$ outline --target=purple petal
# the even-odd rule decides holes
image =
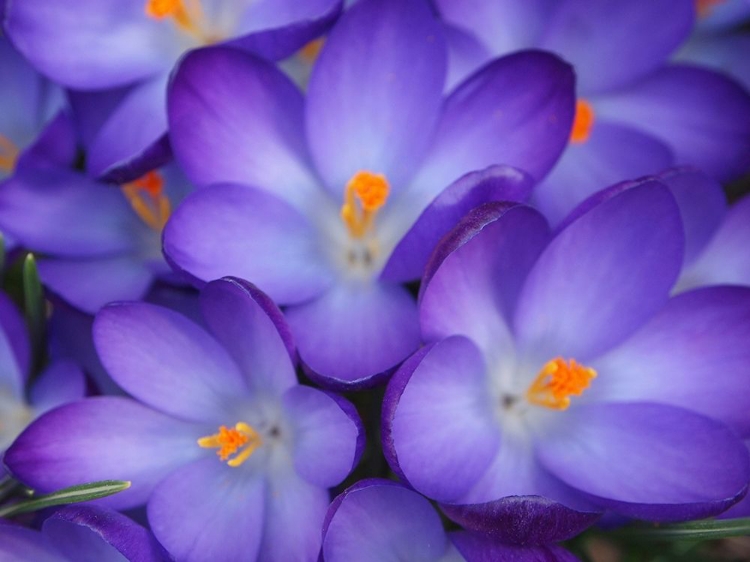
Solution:
[[[64,405],[45,414],[31,424],[5,453],[4,462],[14,475],[28,485],[41,492],[49,492],[61,488],[94,481],[117,479],[133,482],[129,489],[102,500],[103,504],[119,508],[133,507],[144,503],[150,494],[153,486],[178,466],[205,453],[196,445],[196,437],[201,433],[194,426],[167,416],[128,399],[111,397],[98,397]]]
[[[429,349],[417,365],[410,361],[395,374],[389,386],[385,401],[389,404],[384,409],[384,434],[391,443],[395,457],[392,462],[415,489],[431,498],[449,502],[456,501],[467,493],[486,469],[499,445],[499,428],[488,392],[484,361],[479,351],[471,341],[458,335],[439,342]]]
[[[492,562],[500,560],[511,562],[579,562],[578,558],[563,548],[556,546],[512,546],[492,541],[480,535],[459,531],[449,534],[450,539],[467,562]]]
[[[628,89],[597,99],[597,109],[603,119],[618,121],[655,136],[671,146],[678,162],[690,163],[722,181],[731,179],[745,172],[750,166],[750,96],[741,86],[725,76],[710,70],[696,67],[673,65],[657,71]]]
[[[309,168],[304,143],[302,95],[289,79],[269,63],[229,48],[216,47],[191,52],[185,57],[172,77],[168,93],[168,115],[172,146],[188,177],[199,186],[223,182],[235,182],[254,186],[271,192],[286,200],[299,203],[317,189]]]
[[[465,505],[441,505],[442,511],[452,520],[465,528],[506,544],[533,545],[544,545],[572,538],[596,522],[600,513],[575,511],[561,504],[539,496],[511,496],[483,504]]]
[[[35,139],[19,156],[16,166],[17,170],[23,167],[31,167],[49,165],[67,168],[74,165],[78,149],[77,133],[73,121],[66,111],[61,110],[44,128]]]
[[[627,126],[598,119],[591,130],[590,136],[585,143],[569,144],[559,161],[542,183],[535,190],[532,200],[552,224],[557,224],[577,205],[596,191],[627,178],[633,178],[658,172],[674,163],[674,157],[668,146],[654,137]]]
[[[280,396],[283,392],[297,384],[293,361],[297,357],[291,339],[291,334],[282,314],[269,297],[250,284],[240,279],[225,278],[208,284],[201,293],[201,312],[212,334],[230,354],[242,373],[248,386],[259,392]]]
[[[32,169],[26,168],[4,183],[0,195],[0,226],[26,246],[34,250],[59,256],[81,257],[106,255],[131,250],[137,243],[135,233],[140,226],[140,222],[118,189],[96,183],[82,174],[67,170],[37,167]]]
[[[449,93],[461,82],[482,65],[493,58],[492,55],[476,36],[467,29],[447,24],[442,27],[448,49],[448,73],[444,90]],[[484,5],[491,5],[485,1]]]
[[[556,52],[575,66],[578,80],[578,90],[583,93],[600,92],[624,85],[649,73],[665,62],[672,51],[687,38],[692,29],[694,18],[694,7],[692,3],[679,0],[653,0],[644,4],[614,0],[600,0],[594,3],[584,0],[570,0],[562,3],[551,19],[539,47]]]
[[[718,71],[723,72],[731,76],[743,85],[746,89],[750,89],[750,59],[745,55],[750,49],[750,37],[739,28],[732,33],[710,34],[695,36],[688,41],[678,53],[675,59],[681,62],[692,63],[713,68]],[[745,9],[750,13],[750,5],[740,0],[734,4],[745,4]],[[731,5],[730,1],[723,5]]]
[[[331,487],[340,483],[353,469],[359,433],[359,428],[331,397],[316,389],[302,386],[297,386],[288,390],[283,397],[283,409],[291,423],[294,443],[294,466],[296,473],[309,482],[323,488]]]
[[[27,326],[24,319],[13,301],[4,293],[0,293],[0,366],[0,379],[3,385],[9,385],[15,395],[22,396],[24,384],[30,368],[31,352]]]
[[[555,417],[555,421],[540,431],[537,441],[537,456],[550,471],[570,485],[590,495],[607,507],[629,517],[661,521],[703,518],[723,511],[745,493],[750,475],[750,462],[747,449],[732,431],[721,423],[680,408],[652,403],[592,403],[577,406]]]
[[[231,468],[213,456],[199,460],[175,470],[155,487],[148,504],[148,519],[154,533],[159,540],[176,559],[187,562],[211,560],[233,561],[257,559],[263,530],[265,485],[262,478],[255,474],[243,472],[244,467]]]
[[[675,201],[665,186],[651,182],[624,191],[593,208],[562,230],[546,248],[530,272],[520,296],[515,318],[515,326],[520,347],[528,352],[533,350],[534,360],[546,361],[555,356],[573,357],[583,362],[616,344],[639,327],[665,302],[681,266],[683,241],[682,226]]]
[[[168,562],[172,558],[156,540],[151,533],[125,516],[114,511],[89,505],[84,506],[64,507],[45,520],[42,529],[43,534],[56,549],[66,554],[69,559],[81,562],[103,562],[110,560],[117,562],[123,560],[123,556],[128,560],[143,562]],[[107,553],[111,558],[104,558]]]
[[[669,187],[679,207],[685,233],[685,254],[684,263],[689,264],[695,260],[719,227],[726,213],[727,204],[722,187],[717,181],[698,170],[690,167],[670,169],[658,175],[658,179]]]
[[[208,281],[230,275],[249,280],[268,293],[277,302],[288,304],[303,302],[320,294],[331,284],[333,275],[319,242],[317,233],[307,218],[282,199],[258,189],[235,185],[216,185],[196,192],[189,196],[172,215],[164,231],[164,251],[172,262],[200,280]]]
[[[96,317],[93,328],[94,341],[104,366],[117,383],[144,403],[164,412],[187,419],[225,423],[227,405],[238,397],[248,393],[248,388],[236,365],[221,345],[196,324],[174,311],[146,303],[119,303],[105,307]]]
[[[685,289],[692,286],[712,284],[727,284],[750,285],[750,246],[748,242],[750,238],[750,197],[746,196],[741,200],[734,204],[728,211],[723,221],[708,244],[704,248],[702,253],[683,273],[679,287]]]
[[[439,516],[426,499],[418,494],[391,481],[371,479],[356,484],[343,492],[332,505],[327,515],[328,524],[323,535],[323,556],[326,562],[347,562],[354,560],[361,562],[381,562],[385,560],[420,560],[437,562],[449,547]]]
[[[378,381],[372,377],[393,368],[419,346],[419,331],[416,304],[410,294],[401,286],[382,283],[366,283],[346,282],[335,286],[318,298],[307,303],[287,308],[286,315],[296,341],[301,360],[314,372],[310,374],[320,383],[333,388],[358,388]]]
[[[84,397],[86,390],[86,380],[82,370],[77,364],[70,360],[63,359],[52,362],[35,381],[30,391],[30,402],[37,415],[45,412],[53,408]]]
[[[419,278],[422,274],[429,255],[440,239],[471,209],[483,203],[491,201],[525,201],[530,194],[533,183],[530,177],[520,170],[505,166],[493,166],[485,170],[467,173],[439,194],[422,213],[393,251],[380,277],[385,280],[397,282],[411,281]]]
[[[420,320],[423,338],[427,341],[435,341],[453,334],[461,334],[470,338],[482,351],[489,364],[493,364],[505,354],[512,352],[512,337],[509,325],[519,292],[527,274],[549,239],[549,228],[539,213],[529,207],[492,203],[478,208],[467,215],[454,230],[443,239],[428,264],[420,295]]]
[[[746,413],[750,410],[750,394],[744,381],[750,359],[750,349],[747,344],[750,333],[750,289],[742,287],[709,287],[681,294],[671,299],[657,315],[632,337],[595,363],[595,368],[603,376],[592,385],[590,397],[606,401],[651,401],[679,406],[722,421],[744,435],[750,435],[750,421]]]
[[[11,524],[0,524],[0,560],[11,562],[68,562],[65,558],[56,550],[36,531]]]
[[[574,78],[572,68],[552,54],[535,51],[526,51],[495,60],[459,86],[445,101],[443,113],[434,141],[422,170],[414,181],[416,189],[434,197],[447,184],[469,171],[482,169],[495,164],[506,164],[525,170],[538,181],[548,172],[567,143],[574,112]]]
[[[142,260],[132,256],[95,259],[68,259],[64,260],[48,259],[40,259],[38,265],[40,276],[45,286],[71,304],[90,314],[94,314],[105,305],[111,302],[121,300],[139,300],[145,295],[154,278],[152,272]]]
[[[439,113],[446,65],[446,52],[441,30],[425,2],[418,0],[372,0],[359,3],[347,11],[330,34],[310,78],[307,112],[307,133],[313,158],[326,186],[339,201],[347,183],[357,171],[366,170],[386,175],[394,193],[403,189],[413,174],[427,148]]]
[[[119,0],[79,0],[75,11],[55,0],[25,0],[21,2],[12,2],[7,6],[5,28],[16,46],[36,67],[54,80],[70,87],[82,89],[97,89],[117,86],[135,81],[168,69],[180,51],[177,28],[145,15],[143,2],[123,2]]]

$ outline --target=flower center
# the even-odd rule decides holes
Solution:
[[[157,232],[161,232],[170,216],[171,212],[171,204],[164,191],[164,181],[161,175],[156,171],[152,171],[139,178],[121,186],[123,193],[133,209],[145,224]]]
[[[598,375],[594,369],[584,366],[571,359],[567,362],[560,356],[549,361],[544,365],[536,378],[527,390],[526,397],[529,402],[536,405],[558,410],[566,410],[570,404],[570,396],[581,396],[584,390],[590,386],[590,381]]]
[[[576,108],[574,121],[569,140],[572,143],[583,143],[587,141],[590,135],[595,119],[594,111],[590,103],[584,99],[578,99],[576,103]]]
[[[711,15],[711,13],[718,5],[722,4],[725,0],[695,0],[696,11],[699,18],[705,18]]]
[[[386,202],[389,192],[389,183],[383,174],[376,174],[366,171],[358,171],[349,181],[346,187],[343,204],[340,211],[341,217],[353,238],[361,239],[372,230],[375,217],[378,211]]]
[[[310,41],[301,48],[298,53],[300,57],[306,64],[311,65],[315,63],[322,49],[324,42],[323,37]]]
[[[213,37],[205,31],[205,16],[201,6],[200,0],[146,0],[145,9],[146,15],[157,20],[163,20],[171,17],[179,29],[195,38],[200,42],[204,44],[208,44],[216,42],[217,38]]]
[[[0,134],[0,170],[8,172],[12,172],[19,154],[19,148],[8,138]]]
[[[229,466],[233,467],[237,467],[243,464],[253,453],[258,448],[264,443],[260,434],[247,424],[243,422],[239,422],[232,428],[221,425],[218,433],[198,439],[197,442],[201,448],[214,448],[218,449],[216,453],[221,461],[226,461]]]

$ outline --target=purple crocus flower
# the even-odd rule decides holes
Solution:
[[[693,164],[722,181],[735,178],[750,168],[750,96],[739,84],[719,72],[689,64],[668,64],[668,58],[691,33],[695,15],[694,2],[683,0],[651,0],[645,1],[533,0],[525,3],[508,0],[436,0],[444,21],[454,26],[454,73],[461,75],[497,55],[511,50],[533,47],[551,50],[572,63],[576,69],[578,99],[575,122],[567,149],[553,171],[535,191],[534,202],[554,224],[561,220],[574,206],[600,188],[626,178],[655,173],[674,164]]]
[[[540,52],[524,52],[495,61],[443,98],[446,55],[441,29],[424,0],[362,0],[347,11],[328,37],[312,73],[306,100],[285,75],[268,63],[228,48],[205,49],[186,56],[171,83],[168,108],[173,148],[188,177],[199,187],[217,183],[190,196],[173,215],[164,231],[164,251],[171,263],[200,282],[232,274],[254,282],[282,305],[297,342],[302,361],[314,379],[335,387],[357,388],[375,382],[417,348],[419,339],[415,302],[400,282],[419,279],[433,244],[473,205],[488,199],[524,199],[533,180],[519,170],[493,165],[511,164],[539,179],[549,170],[566,141],[573,110],[571,69],[556,57]]]
[[[337,497],[330,506],[323,528],[322,562],[396,562],[406,560],[418,560],[424,562],[486,562],[492,560],[523,562],[540,562],[544,561],[573,562],[578,559],[560,547],[552,546],[525,547],[506,545],[464,532],[445,533],[438,515],[427,500],[415,492],[392,481],[377,479],[362,480],[350,487]]]
[[[37,69],[57,82],[75,90],[104,90],[119,88],[123,103],[113,106],[101,135],[93,146],[92,170],[95,175],[109,175],[117,181],[128,181],[165,162],[166,124],[164,100],[167,77],[177,59],[187,50],[215,43],[225,43],[266,58],[279,59],[287,56],[328,28],[341,10],[341,0],[105,0],[78,1],[76,10],[56,0],[25,0],[8,4],[5,16],[5,28],[12,41]],[[107,146],[114,143],[131,150],[118,152]],[[129,142],[121,145],[116,142],[125,136]]]
[[[288,330],[280,313],[267,297],[243,281],[229,279],[208,283],[201,295],[202,312],[210,333],[176,312],[147,303],[123,303],[106,306],[96,317],[93,336],[103,363],[117,383],[141,402],[119,397],[97,397],[50,411],[24,432],[6,454],[5,462],[17,477],[42,492],[75,483],[110,478],[132,480],[131,488],[104,501],[115,507],[133,507],[147,502],[148,519],[155,536],[178,560],[261,560],[266,561],[315,560],[320,547],[320,529],[330,499],[326,488],[338,484],[356,464],[363,445],[357,414],[349,403],[319,390],[297,384]]]
[[[664,521],[698,518],[721,513],[745,494],[750,473],[747,449],[740,438],[750,434],[749,397],[744,379],[750,355],[746,342],[750,328],[750,289],[742,287],[707,287],[668,298],[683,261],[684,234],[678,206],[668,187],[652,179],[621,185],[620,189],[583,204],[553,236],[539,212],[523,205],[488,203],[469,214],[437,248],[427,269],[419,303],[422,332],[428,345],[406,361],[387,386],[383,410],[384,449],[392,468],[418,491],[441,502],[447,515],[466,527],[481,530],[513,542],[536,543],[570,537],[592,522],[594,512],[608,510],[628,517]]]
[[[85,381],[82,371],[70,360],[54,360],[31,385],[27,392],[27,384],[30,368],[30,343],[28,337],[26,324],[13,303],[5,294],[0,293],[0,456],[19,434],[33,419],[56,406],[82,398],[85,392]]]
[[[166,562],[173,559],[155,539],[151,533],[125,516],[111,510],[92,506],[77,506],[60,509],[44,521],[40,531],[8,524],[0,524],[0,560],[19,562]]]

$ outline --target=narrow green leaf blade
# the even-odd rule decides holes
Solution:
[[[624,538],[638,540],[661,541],[681,541],[688,540],[692,541],[711,540],[732,537],[750,535],[750,518],[739,518],[735,519],[707,520],[668,525],[648,527],[634,526],[621,529],[611,534]]]
[[[0,517],[7,517],[55,506],[83,502],[103,498],[128,489],[131,485],[130,481],[108,480],[74,486],[4,507],[0,507]]]
[[[34,337],[41,335],[45,320],[44,309],[44,294],[35,259],[33,254],[29,253],[24,259],[22,276],[23,284],[25,309],[29,326]]]

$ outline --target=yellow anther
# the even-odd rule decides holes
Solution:
[[[239,422],[232,428],[221,425],[218,433],[198,439],[197,442],[200,447],[205,448],[217,448],[216,453],[221,461],[226,461],[229,466],[233,467],[237,467],[244,463],[262,443],[262,438],[252,427],[243,422]],[[234,454],[234,458],[229,458]]]
[[[547,362],[543,367],[536,378],[527,391],[526,398],[531,403],[553,409],[562,410],[567,409],[570,404],[570,396],[580,396],[590,385],[591,380],[598,375],[594,369],[584,366],[571,359],[567,362],[560,356]]]
[[[592,106],[586,99],[578,99],[576,105],[575,117],[569,140],[572,143],[583,143],[587,141],[590,135],[595,119],[595,114]]]
[[[155,19],[164,19],[169,17],[173,18],[176,25],[183,31],[193,36],[201,42],[206,43],[214,42],[204,31],[202,24],[205,20],[202,8],[199,0],[146,0],[145,11],[146,15]]]
[[[349,181],[346,187],[343,204],[341,208],[341,218],[347,226],[351,235],[356,238],[360,238],[370,231],[377,212],[386,202],[389,192],[389,183],[383,174],[376,174],[366,171],[359,171]]]
[[[12,172],[15,166],[20,150],[11,140],[0,134],[0,170],[7,172]]]
[[[315,63],[322,49],[324,42],[324,38],[319,38],[306,43],[299,51],[299,55],[302,60],[309,65],[311,65]]]
[[[161,232],[170,216],[171,212],[171,204],[164,191],[164,180],[158,172],[152,171],[134,181],[121,186],[123,193],[133,209],[145,224],[157,232]]]

